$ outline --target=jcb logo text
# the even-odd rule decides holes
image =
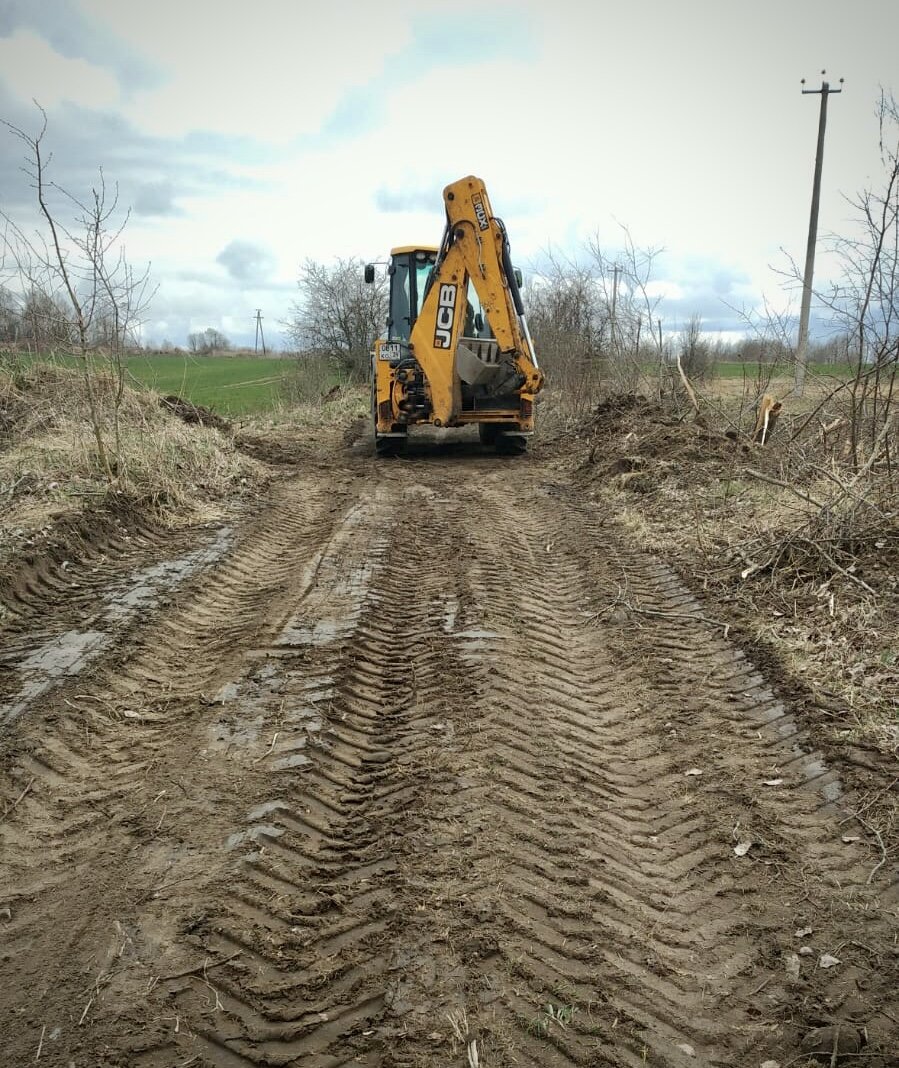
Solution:
[[[457,294],[457,286],[450,284],[441,284],[438,297],[437,323],[435,333],[434,344],[435,348],[449,348],[451,344],[451,338],[455,313]]]

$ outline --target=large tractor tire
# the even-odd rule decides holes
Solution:
[[[478,423],[479,440],[483,445],[494,448],[499,455],[519,455],[527,451],[527,438],[505,432],[509,428],[509,424],[495,423]]]
[[[528,439],[519,435],[501,434],[497,438],[495,446],[497,454],[501,455],[514,456],[521,455],[527,452],[528,444]]]
[[[479,439],[481,444],[490,447],[495,446],[500,432],[500,425],[493,423],[478,423],[478,429]]]
[[[404,451],[406,444],[406,429],[394,425],[391,430],[402,433],[400,437],[379,434],[377,430],[377,407],[376,382],[373,368],[371,395],[371,415],[373,435],[376,456],[382,457],[395,456]]]

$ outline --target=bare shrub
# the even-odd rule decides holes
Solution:
[[[713,368],[713,352],[711,344],[704,337],[702,331],[702,318],[698,315],[693,315],[677,341],[682,368],[689,379],[695,382],[700,382],[709,377]]]
[[[363,276],[364,263],[361,259],[339,259],[333,268],[309,259],[305,262],[298,284],[301,298],[292,305],[290,320],[284,324],[289,337],[298,350],[328,357],[342,374],[363,377],[367,372],[372,345],[385,326],[387,313],[388,279],[386,275],[378,275],[373,284],[365,284]]]
[[[640,392],[659,395],[664,349],[657,334],[659,323],[656,313],[660,298],[651,295],[652,269],[660,249],[636,247],[627,228],[623,228],[623,246],[615,251],[604,250],[597,237],[587,242],[579,256],[565,257],[551,251],[543,253],[539,267],[532,269],[525,296],[538,355],[547,375],[549,395],[558,395],[557,406],[576,418],[591,410],[602,397]]]
[[[353,376],[341,376],[336,372],[333,362],[328,356],[309,353],[300,353],[295,359],[292,369],[282,377],[280,385],[280,394],[282,401],[288,405],[316,403],[320,401],[343,382],[346,385]]]
[[[43,146],[47,128],[46,113],[38,106],[42,121],[38,134],[30,134],[7,122],[3,124],[26,147],[25,172],[34,188],[41,226],[32,232],[4,213],[3,261],[14,266],[13,283],[21,298],[20,322],[34,349],[79,357],[84,385],[84,398],[89,411],[98,461],[109,482],[125,476],[119,410],[125,387],[125,351],[140,324],[152,293],[147,270],[136,274],[125,257],[122,236],[130,214],[119,210],[117,189],[108,189],[101,169],[96,186],[83,199],[53,183],[48,174],[50,159]],[[116,385],[111,407],[101,404],[95,383],[95,364],[111,369]],[[107,437],[111,426],[113,440],[110,446]],[[51,193],[56,195],[57,204],[51,206]]]

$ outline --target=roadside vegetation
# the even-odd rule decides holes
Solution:
[[[42,363],[15,366],[0,360],[0,572],[21,553],[33,554],[46,541],[85,515],[140,513],[149,521],[170,527],[206,521],[230,507],[234,497],[257,489],[265,474],[253,459],[239,451],[229,433],[203,426],[188,425],[161,405],[157,394],[120,385],[110,373],[94,372],[89,401],[83,376],[78,371]],[[96,447],[95,420],[105,429],[116,419],[115,451],[102,463]]]
[[[740,634],[757,659],[773,656],[783,673],[787,692],[794,684],[807,700],[819,745],[850,747],[862,765],[865,749],[899,755],[899,397],[899,109],[886,95],[880,102],[883,170],[879,180],[855,198],[856,224],[853,239],[831,239],[843,273],[817,300],[830,311],[833,339],[814,353],[803,395],[794,392],[794,353],[787,324],[774,315],[752,322],[749,335],[737,348],[707,341],[695,321],[675,339],[662,336],[651,284],[655,251],[626,243],[612,255],[590,245],[578,261],[557,262],[531,285],[531,322],[550,384],[543,407],[543,433],[554,442],[570,441],[572,470],[585,494],[600,502],[629,537],[675,567],[715,606],[716,618]],[[885,836],[895,820],[895,804],[878,817]]]

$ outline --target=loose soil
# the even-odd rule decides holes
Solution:
[[[317,440],[252,441],[254,455],[279,461],[265,495],[242,522],[167,537],[151,529],[109,542],[101,555],[33,561],[6,583],[0,667],[0,965],[5,1064],[121,1068],[304,1066],[734,1066],[899,1063],[899,886],[894,855],[883,851],[848,767],[816,745],[811,707],[796,699],[782,668],[738,644],[712,598],[690,589],[670,564],[636,544],[603,496],[586,493],[572,446],[547,445],[522,458],[495,457],[466,436],[416,441],[405,459],[378,460],[358,426]]]

